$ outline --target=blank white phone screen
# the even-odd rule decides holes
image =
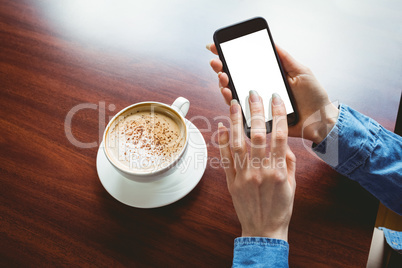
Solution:
[[[221,48],[234,85],[236,89],[248,127],[251,126],[250,114],[248,102],[249,90],[256,90],[263,100],[265,113],[265,121],[272,120],[271,103],[272,94],[275,93],[279,94],[285,104],[287,115],[294,112],[286,89],[274,51],[272,47],[268,33],[266,29],[264,29],[232,40],[221,43]]]

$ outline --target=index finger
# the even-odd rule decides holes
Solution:
[[[288,147],[287,143],[288,137],[288,129],[286,109],[284,103],[278,94],[274,93],[272,96],[272,111],[273,121],[271,141],[271,151],[275,159],[276,158],[281,158],[286,159],[286,154]]]
[[[256,91],[252,90],[249,93],[249,101],[251,117],[251,128],[250,132],[251,146],[251,158],[257,157],[261,159],[265,157],[266,141],[266,127],[265,120],[263,103],[261,98]]]
[[[243,120],[241,109],[239,104],[236,99],[232,99],[230,109],[231,131],[231,141],[232,151],[236,169],[242,169],[244,164],[247,163],[248,158],[247,153],[247,149],[244,137]]]

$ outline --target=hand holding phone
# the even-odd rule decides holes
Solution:
[[[262,98],[265,104],[265,117],[267,133],[271,132],[272,127],[271,102],[271,97],[273,93],[279,94],[285,103],[289,125],[293,125],[297,123],[298,118],[292,94],[288,85],[283,71],[266,21],[262,18],[256,18],[243,22],[217,30],[214,35],[214,40],[220,59],[223,64],[223,69],[229,78],[229,88],[231,89],[233,98],[237,100],[242,105],[244,128],[247,136],[250,137],[251,116],[250,115],[248,96],[250,90],[255,90]]]

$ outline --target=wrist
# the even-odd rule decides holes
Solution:
[[[288,230],[286,227],[286,230],[282,230],[263,232],[248,232],[242,231],[242,237],[263,237],[275,239],[280,239],[285,241],[288,242]]]
[[[310,140],[316,144],[318,144],[322,142],[327,136],[331,130],[332,130],[336,123],[339,115],[339,109],[331,103],[323,108],[321,112],[321,120],[315,124],[311,134],[309,138]]]

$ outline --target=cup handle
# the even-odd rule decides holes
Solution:
[[[180,97],[176,99],[171,106],[171,107],[179,113],[184,117],[185,117],[188,111],[190,106],[190,102],[186,98]]]

